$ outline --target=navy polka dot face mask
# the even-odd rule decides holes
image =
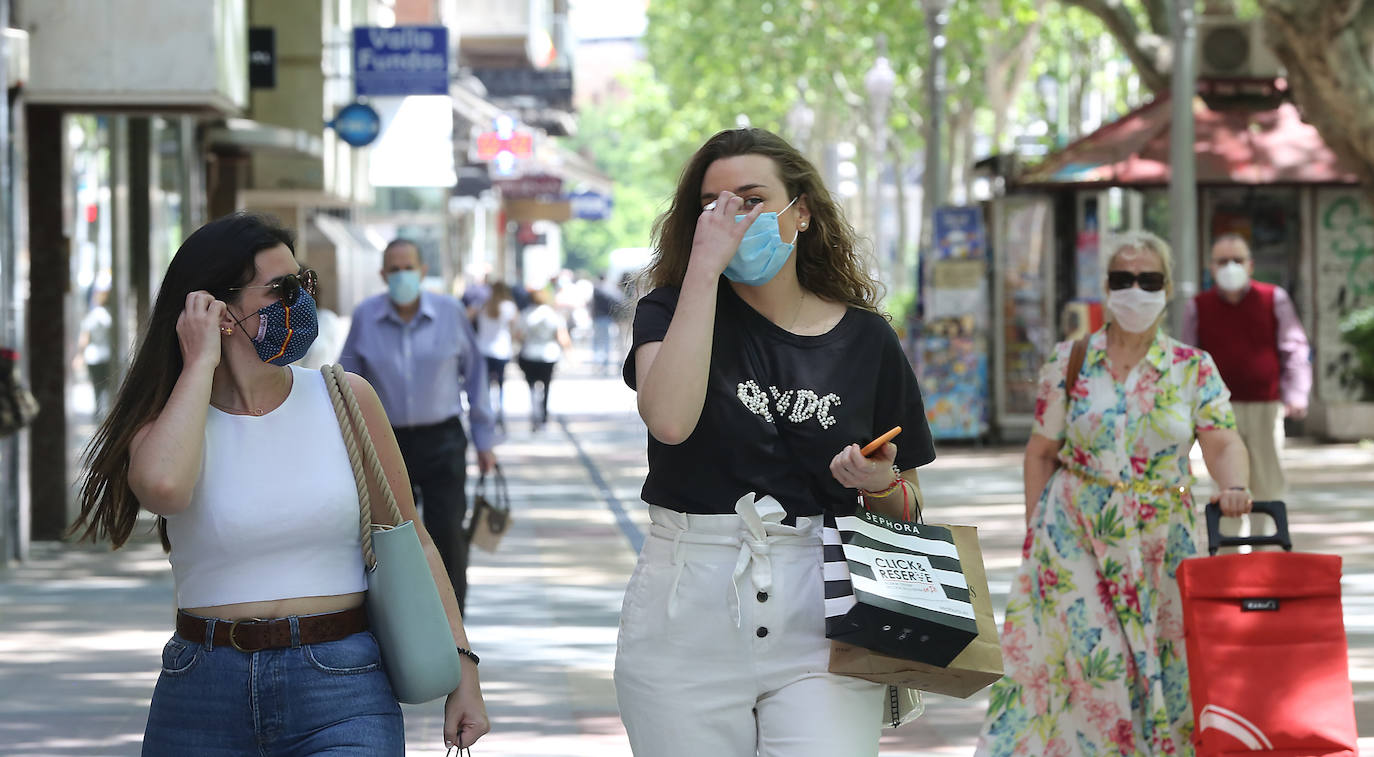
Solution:
[[[260,358],[269,364],[284,366],[299,360],[304,356],[318,335],[318,322],[315,299],[307,289],[301,287],[293,305],[286,305],[284,298],[256,311],[259,318],[259,327],[257,335],[251,339]]]

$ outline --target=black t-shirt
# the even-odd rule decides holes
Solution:
[[[692,434],[680,445],[668,445],[648,436],[649,472],[641,495],[646,502],[686,513],[731,514],[736,501],[747,492],[772,495],[794,516],[853,512],[857,503],[856,491],[840,486],[828,469],[831,459],[849,443],[864,444],[899,424],[897,466],[904,471],[933,461],[935,454],[917,381],[895,333],[881,316],[852,306],[836,326],[824,335],[800,336],[784,330],[753,309],[722,280],[718,297],[708,383],[702,414]],[[623,367],[626,384],[636,389],[635,352],[639,346],[665,338],[680,290],[661,286],[639,300],[633,324],[633,345]]]

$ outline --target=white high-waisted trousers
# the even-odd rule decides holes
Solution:
[[[650,505],[652,525],[624,598],[614,676],[619,706],[634,754],[641,757],[859,757],[877,754],[886,686],[827,672],[830,646],[824,635],[821,518],[799,518],[796,527],[781,525],[784,509],[771,496],[754,503],[752,492],[737,503],[737,515],[690,515]]]

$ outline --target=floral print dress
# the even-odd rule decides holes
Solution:
[[[1188,488],[1193,481],[1188,456],[1197,431],[1235,428],[1229,394],[1209,354],[1160,334],[1122,382],[1108,370],[1105,328],[1093,334],[1066,408],[1065,381],[1072,343],[1060,343],[1042,372],[1033,432],[1063,443],[1058,462],[1033,514],[1023,548],[1022,562],[1009,597],[1002,640],[1006,676],[995,685],[976,753],[981,756],[1152,755],[1192,754],[1192,720],[1176,569],[1180,561],[1195,554],[1196,515]]]

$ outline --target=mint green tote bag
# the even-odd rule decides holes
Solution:
[[[461,679],[461,661],[444,608],[413,521],[403,521],[356,399],[340,366],[332,365],[322,369],[353,470],[360,503],[360,530],[368,588],[365,599],[371,630],[381,650],[382,663],[398,701],[409,704],[421,704],[447,695],[457,688]],[[368,470],[385,500],[391,523],[373,523],[368,485]]]

